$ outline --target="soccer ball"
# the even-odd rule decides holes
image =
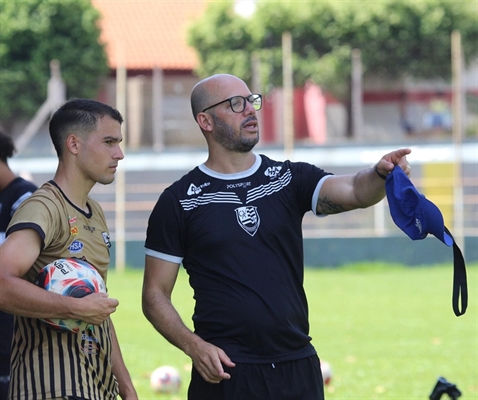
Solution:
[[[178,392],[180,387],[181,381],[180,375],[178,370],[171,366],[161,366],[153,371],[150,378],[150,383],[151,387],[155,392],[162,393],[167,393],[169,394]]]
[[[91,265],[85,261],[75,258],[64,258],[52,262],[41,269],[34,283],[48,291],[65,296],[80,298],[93,293],[101,292],[106,293],[106,286],[99,272]],[[39,319],[55,331],[77,333],[85,329],[89,325],[80,320],[66,319],[52,319]]]
[[[332,372],[330,364],[326,361],[321,360],[320,363],[323,379],[324,385],[329,385],[331,382],[332,376]]]

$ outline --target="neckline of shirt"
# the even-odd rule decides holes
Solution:
[[[200,170],[207,175],[217,179],[228,180],[234,180],[243,178],[248,177],[254,174],[260,167],[262,162],[262,158],[258,155],[254,153],[255,159],[254,164],[247,170],[236,173],[227,174],[214,171],[209,168],[203,163],[198,166],[199,170]]]

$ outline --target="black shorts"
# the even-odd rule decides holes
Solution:
[[[217,384],[208,383],[202,378],[195,368],[192,369],[191,380],[188,392],[188,400],[310,400],[324,400],[323,382],[319,358],[315,355],[307,358],[291,361],[272,364],[260,364],[236,363],[235,368],[224,368],[232,377],[228,380],[224,380]]]

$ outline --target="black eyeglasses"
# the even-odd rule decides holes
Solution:
[[[254,109],[258,112],[262,106],[262,94],[252,94],[246,97],[240,96],[234,96],[230,98],[226,99],[208,107],[202,110],[202,113],[218,105],[228,101],[230,104],[232,111],[236,113],[242,113],[245,109],[246,105],[246,101],[253,105]]]

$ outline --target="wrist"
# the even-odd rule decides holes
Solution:
[[[378,168],[378,164],[377,163],[374,167],[374,170],[377,175],[383,180],[386,180],[387,178],[387,176],[379,172]]]

